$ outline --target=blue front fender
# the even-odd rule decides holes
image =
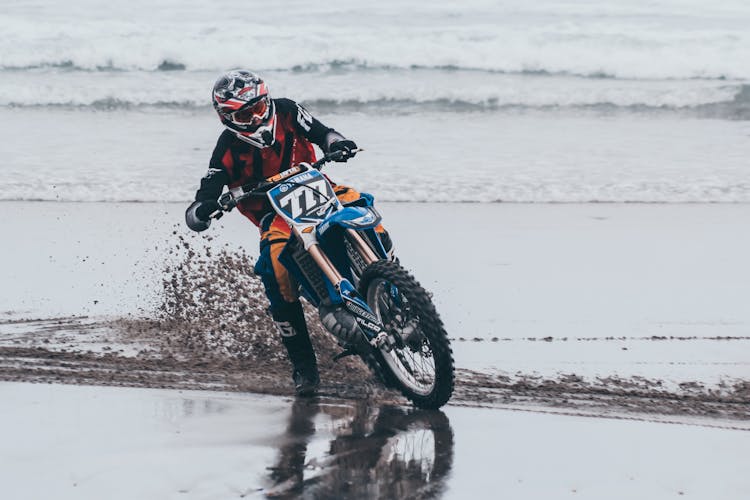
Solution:
[[[318,225],[316,232],[318,239],[322,239],[326,232],[336,226],[358,230],[371,229],[377,227],[380,223],[382,218],[375,210],[368,207],[356,207],[350,206],[335,212]]]

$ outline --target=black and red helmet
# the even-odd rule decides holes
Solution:
[[[213,87],[212,98],[213,105],[225,127],[235,132],[238,138],[255,146],[262,148],[272,145],[275,140],[275,131],[277,119],[273,100],[269,98],[267,86],[264,81],[252,72],[245,70],[232,70],[219,77]]]

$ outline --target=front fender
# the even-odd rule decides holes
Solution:
[[[369,229],[374,228],[379,225],[382,219],[378,212],[369,207],[352,207],[350,206],[333,213],[317,226],[316,233],[318,239],[322,239],[326,233],[333,227],[337,226],[359,230]]]

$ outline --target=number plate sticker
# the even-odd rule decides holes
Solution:
[[[324,219],[330,207],[338,202],[330,182],[321,174],[313,170],[296,175],[275,187],[268,192],[268,197],[276,211],[292,222],[311,222]]]

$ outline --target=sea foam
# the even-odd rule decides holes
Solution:
[[[750,3],[740,0],[728,0],[721,2],[659,0],[655,1],[625,0],[611,6],[582,1],[560,2],[545,0],[534,2],[509,1],[492,4],[479,0],[470,0],[454,6],[443,6],[424,1],[384,1],[374,4],[352,5],[344,0],[332,0],[313,9],[295,8],[285,3],[226,7],[195,0],[153,2],[142,0],[108,3],[105,10],[94,0],[74,0],[62,3],[49,0],[38,2],[13,2],[0,18],[0,69],[23,69],[45,67],[110,71],[199,70],[216,71],[241,65],[260,70],[278,69],[301,70],[348,65],[363,68],[452,68],[502,72],[548,72],[593,77],[653,79],[722,78],[750,80]]]

